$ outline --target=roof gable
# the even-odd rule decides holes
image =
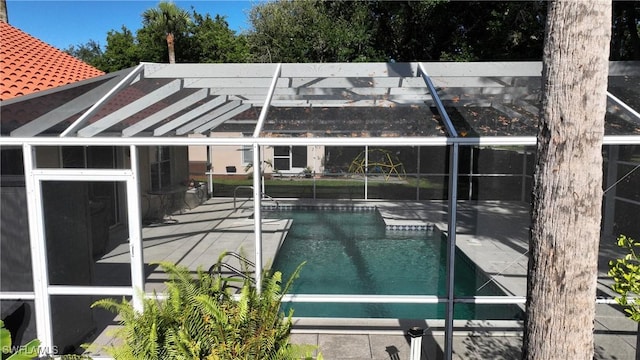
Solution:
[[[0,22],[0,100],[7,100],[19,96],[25,95],[44,90],[103,75],[103,72],[44,42],[4,22]]]

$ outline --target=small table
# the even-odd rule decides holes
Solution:
[[[179,221],[172,217],[172,208],[175,203],[175,197],[177,194],[183,196],[187,188],[186,186],[178,185],[168,187],[157,190],[152,190],[147,192],[150,195],[158,196],[160,202],[160,206],[162,213],[162,218],[159,220],[163,223],[176,223]]]

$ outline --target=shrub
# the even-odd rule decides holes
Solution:
[[[40,344],[40,341],[36,339],[32,340],[23,346],[15,346],[12,341],[10,332],[4,326],[4,322],[0,319],[0,359],[5,360],[28,360],[36,357],[40,354],[38,348]],[[17,348],[17,351],[13,350]]]
[[[637,295],[640,295],[640,259],[637,252],[640,246],[640,244],[633,239],[624,235],[620,235],[617,240],[617,245],[627,251],[624,257],[609,261],[610,269],[608,273],[615,281],[611,288],[621,296],[615,299],[619,304],[623,306],[625,311],[632,320],[640,323],[640,300]]]
[[[230,279],[217,275],[211,275],[199,269],[195,278],[187,268],[168,263],[160,263],[168,275],[166,298],[161,300],[156,296],[144,300],[142,313],[135,311],[130,303],[124,300],[103,299],[92,304],[118,313],[121,317],[121,327],[115,335],[123,341],[121,345],[108,347],[107,351],[116,359],[222,359],[226,360],[247,359],[300,359],[310,347],[289,344],[289,337],[292,325],[292,311],[286,316],[280,310],[281,299],[300,270],[300,266],[282,289],[280,272],[264,272],[262,290],[260,294],[250,281],[244,280],[240,291],[236,296],[227,284]]]

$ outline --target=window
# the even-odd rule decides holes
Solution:
[[[251,145],[243,145],[241,150],[242,152],[242,164],[245,165],[252,164],[253,162],[253,146]]]
[[[300,171],[307,166],[307,146],[274,146],[274,168],[280,171]]]
[[[274,146],[274,160],[273,167],[279,171],[286,171],[290,170],[290,146]]]
[[[171,185],[171,164],[170,147],[166,146],[159,146],[151,149],[150,158],[151,184],[151,190],[156,191]]]

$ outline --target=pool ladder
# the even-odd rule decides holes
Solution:
[[[251,275],[255,273],[255,263],[238,253],[232,251],[228,251],[221,254],[216,263],[210,267],[208,273],[213,276],[219,276],[224,279],[223,286],[226,287],[232,287],[239,291],[242,286],[235,286],[229,285],[230,282],[241,283],[249,282],[255,285],[255,279]],[[225,258],[232,257],[238,260],[241,266],[244,270],[239,269],[236,267],[225,262]]]
[[[245,185],[240,185],[242,186],[237,186],[234,190],[234,194],[233,201],[234,211],[237,211],[238,209],[236,204],[237,192],[240,189],[249,189],[253,190],[253,186]],[[264,193],[261,193],[262,199],[267,199],[272,201],[275,202],[276,208],[276,210],[279,206],[279,205],[278,201],[272,197]]]

